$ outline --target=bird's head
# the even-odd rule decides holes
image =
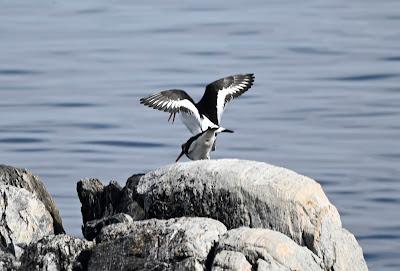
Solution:
[[[185,143],[181,145],[181,152],[176,160],[177,163],[178,161],[185,153],[186,148],[187,144],[188,143]]]

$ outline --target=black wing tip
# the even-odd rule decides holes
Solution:
[[[236,78],[240,80],[246,79],[244,80],[248,81],[248,85],[251,87],[253,84],[255,80],[255,76],[254,73],[244,73],[240,74],[238,74],[231,76],[234,78]]]
[[[254,82],[255,78],[255,77],[254,73],[248,73],[244,74],[245,77],[249,79],[250,79],[251,82]]]

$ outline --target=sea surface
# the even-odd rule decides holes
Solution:
[[[78,179],[97,176],[105,183],[115,179],[123,185],[130,175],[151,170],[174,162],[180,151],[180,145],[190,137],[189,133],[180,122],[167,123],[168,114],[139,105],[139,98],[164,89],[183,88],[196,100],[201,97],[206,84],[225,76],[238,73],[255,73],[255,84],[245,95],[227,105],[222,125],[236,132],[220,136],[213,158],[235,158],[257,160],[289,168],[320,181],[330,200],[339,208],[344,226],[355,234],[363,249],[370,270],[400,270],[400,1],[345,0],[279,1],[56,1],[10,1],[0,0],[0,163],[27,168],[42,178],[60,209],[68,233],[79,236],[81,223],[80,206],[75,190]]]

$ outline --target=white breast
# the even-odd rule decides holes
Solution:
[[[208,131],[204,133],[193,142],[192,143],[189,148],[187,156],[192,160],[197,160],[210,159],[210,153],[215,140],[216,139],[214,131]]]

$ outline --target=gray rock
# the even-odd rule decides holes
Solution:
[[[234,251],[226,250],[221,250],[215,257],[213,262],[212,269],[214,271],[251,271],[252,269],[252,265],[247,261],[245,256],[242,253]]]
[[[90,257],[90,251],[95,243],[65,235],[52,235],[43,238],[39,242],[31,244],[25,251],[21,258],[21,266],[20,270],[51,271],[55,270],[64,271],[71,271],[86,270],[88,261]]]
[[[145,218],[145,213],[143,207],[143,199],[137,193],[136,189],[139,182],[141,178],[144,174],[135,174],[128,179],[124,188],[123,187],[120,203],[118,207],[118,212],[129,214],[134,220],[141,220]]]
[[[110,224],[122,222],[128,222],[134,220],[140,220],[145,218],[144,210],[142,206],[144,202],[137,196],[136,187],[139,180],[144,174],[137,174],[129,178],[125,187],[122,189],[117,182],[112,181],[109,185],[105,186],[97,179],[84,179],[78,182],[77,187],[78,195],[82,205],[81,209],[83,220],[82,232],[85,238],[92,241],[100,231],[102,227]]]
[[[290,271],[292,270],[287,267],[286,267],[275,261],[270,261],[268,262],[264,260],[260,259],[258,259],[257,262],[257,269],[254,270],[261,271]]]
[[[230,159],[221,160],[198,161],[174,164],[148,173],[140,179],[136,189],[138,198],[142,198],[146,217],[159,219],[184,216],[202,216],[214,218],[222,222],[230,229],[245,226],[256,228],[266,228],[283,233],[300,245],[305,246],[321,258],[328,270],[337,262],[344,263],[336,266],[346,270],[368,270],[360,249],[355,240],[339,244],[341,240],[342,225],[339,215],[335,207],[330,203],[319,184],[310,178],[298,174],[290,170],[259,162]],[[344,265],[352,261],[359,263],[358,267]],[[359,249],[353,251],[354,246]]]
[[[243,227],[236,229],[230,230],[220,238],[216,251],[217,253],[214,261],[213,266],[220,266],[219,262],[220,254],[225,255],[231,251],[238,252],[244,256],[247,261],[251,264],[254,270],[257,266],[257,270],[281,270],[320,271],[325,270],[322,260],[308,249],[300,246],[283,234],[278,232],[265,229],[248,228]],[[236,260],[241,256],[235,255]],[[236,270],[234,269],[226,268],[225,270]]]
[[[129,215],[121,213],[114,215],[102,218],[103,219],[92,220],[85,223],[82,230],[85,238],[90,241],[96,238],[96,237],[100,232],[102,228],[108,225],[125,222],[133,222],[133,219]]]
[[[204,270],[211,250],[215,242],[220,236],[226,232],[226,227],[221,223],[212,219],[206,218],[177,218],[179,219],[161,220],[155,219],[125,223],[114,224],[103,228],[101,233],[96,239],[98,243],[94,249],[90,260],[88,270],[200,270]]]
[[[116,209],[118,208],[119,204],[122,194],[122,189],[117,182],[111,181],[109,185],[105,186],[97,179],[82,179],[77,184],[77,193],[82,205],[81,210],[84,225],[88,221],[104,218],[103,217],[111,216],[117,213]]]
[[[43,237],[50,234],[54,234],[53,221],[52,217],[43,203],[35,195],[23,188],[18,188],[8,185],[0,185],[0,250],[1,250],[11,253],[18,258],[22,253],[24,248],[32,242],[36,242]]]
[[[10,253],[5,252],[0,250],[0,270],[5,271],[13,271],[18,269],[20,265],[19,261],[16,260],[14,256]]]
[[[46,208],[51,215],[53,219],[53,225],[55,234],[65,233],[59,211],[55,204],[55,202],[47,191],[44,185],[37,176],[35,176],[30,172],[25,169],[22,169],[4,165],[0,165],[0,184],[9,185],[20,188],[24,188],[30,192],[36,195],[39,200],[43,202]]]
[[[317,254],[323,255],[324,261],[328,263],[332,270],[348,270],[361,271],[368,270],[366,263],[363,257],[363,252],[361,248],[358,244],[353,234],[342,228],[340,229],[329,229],[329,232],[324,233],[319,236],[324,239],[316,243],[320,246],[317,247]]]

